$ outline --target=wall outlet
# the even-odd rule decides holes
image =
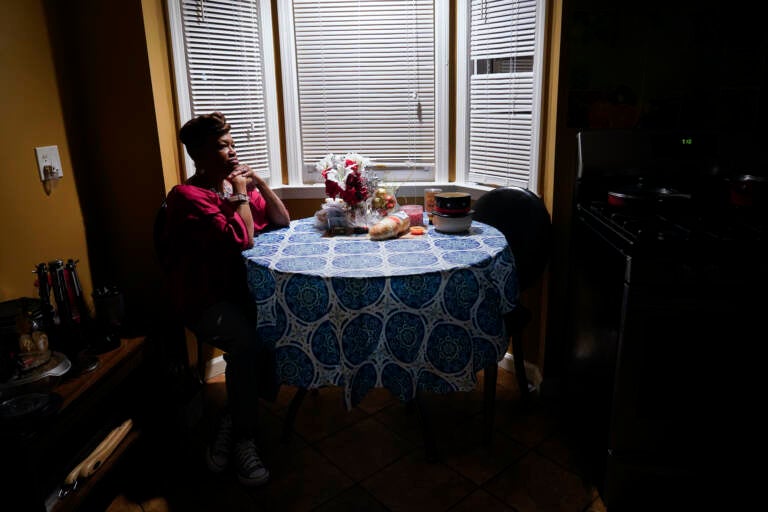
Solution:
[[[59,155],[58,148],[55,144],[51,146],[36,147],[35,150],[38,163],[40,177],[41,181],[45,181],[53,179],[59,179],[63,176],[63,172]]]

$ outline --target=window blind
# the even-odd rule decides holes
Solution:
[[[269,164],[264,89],[264,76],[258,0],[182,0],[180,5],[187,81],[192,116],[219,111],[225,115],[232,128],[231,132],[236,145],[239,159],[264,176],[268,175]]]
[[[537,32],[537,16],[541,15],[537,0],[472,0],[471,6],[469,38],[470,58],[469,103],[469,165],[468,180],[476,182],[497,185],[514,185],[528,187],[535,172],[537,144],[535,140],[539,116],[536,91],[538,80],[534,64],[540,36]]]
[[[433,0],[375,1],[346,0],[324,1],[294,0],[293,5],[302,159],[305,179],[317,182],[317,176],[311,173],[317,161],[328,153],[357,152],[373,160],[377,170],[410,170],[410,179],[429,179],[434,175],[435,157],[435,17]]]

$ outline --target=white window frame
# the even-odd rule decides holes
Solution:
[[[469,103],[470,85],[470,40],[471,1],[459,1],[457,5],[456,64],[457,68],[456,103],[456,185],[485,188],[484,185],[469,181],[468,176],[470,168],[470,107]],[[534,79],[531,154],[528,180],[526,184],[511,179],[501,185],[513,185],[525,187],[539,195],[539,169],[542,115],[544,43],[545,39],[546,0],[537,0],[538,13],[535,30],[537,37],[533,63]]]
[[[435,174],[433,180],[404,182],[400,188],[400,194],[419,196],[425,187],[437,186],[446,190],[461,190],[471,192],[474,198],[493,187],[469,181],[469,83],[470,77],[469,40],[470,2],[456,1],[456,33],[452,35],[449,20],[449,0],[435,0],[435,145]],[[263,52],[265,109],[270,170],[269,182],[282,198],[324,198],[324,186],[319,183],[305,183],[302,177],[301,136],[299,121],[297,73],[295,67],[295,38],[294,34],[292,0],[276,0],[280,47],[282,59],[283,106],[288,182],[283,183],[280,149],[279,118],[277,98],[273,41],[272,4],[269,0],[256,0],[259,5]],[[541,13],[537,18],[536,31],[538,35],[537,48],[534,56],[535,90],[531,170],[528,183],[523,185],[538,193],[542,109],[544,56],[543,51],[545,36],[546,0],[539,0]],[[184,50],[183,28],[181,21],[180,0],[167,0],[167,6],[172,46],[179,126],[191,117],[191,105]],[[449,183],[449,61],[449,35],[456,36],[456,112],[455,181]],[[186,176],[194,175],[194,164],[183,150]],[[388,173],[381,173],[385,179]]]
[[[268,182],[273,186],[283,183],[280,159],[280,150],[277,93],[275,82],[275,69],[271,4],[270,0],[257,0],[260,14],[259,18],[262,48],[263,78],[263,88],[266,117],[265,121],[268,159],[270,169],[267,178]],[[179,128],[192,117],[192,111],[185,52],[180,0],[167,0],[167,7],[172,47],[173,62],[179,120]],[[184,177],[189,178],[195,173],[194,163],[184,150]]]
[[[299,93],[296,66],[296,50],[292,0],[278,0],[278,23],[280,34],[280,43],[282,70],[286,150],[289,182],[291,186],[304,186],[300,116],[298,101]],[[435,34],[435,171],[432,183],[447,183],[448,179],[449,91],[448,75],[449,59],[449,0],[434,0],[435,8],[434,30]],[[380,175],[387,181],[405,181],[410,171],[403,169],[403,171],[394,170],[381,172]],[[323,184],[312,184],[321,188]]]

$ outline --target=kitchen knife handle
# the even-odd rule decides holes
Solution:
[[[88,478],[99,469],[105,460],[110,456],[131,430],[133,422],[129,419],[116,429],[105,439],[105,443],[102,449],[98,451],[94,451],[90,457],[84,463],[80,476],[84,478]]]
[[[101,463],[105,460],[128,433],[132,427],[132,420],[128,419],[124,423],[117,427],[82,461],[68,474],[64,481],[64,485],[71,486],[80,478],[85,478],[90,476],[100,467]]]

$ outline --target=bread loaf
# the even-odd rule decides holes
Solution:
[[[370,228],[369,233],[370,238],[376,240],[382,240],[396,237],[409,229],[410,221],[408,215],[404,212],[396,212],[386,217]]]

